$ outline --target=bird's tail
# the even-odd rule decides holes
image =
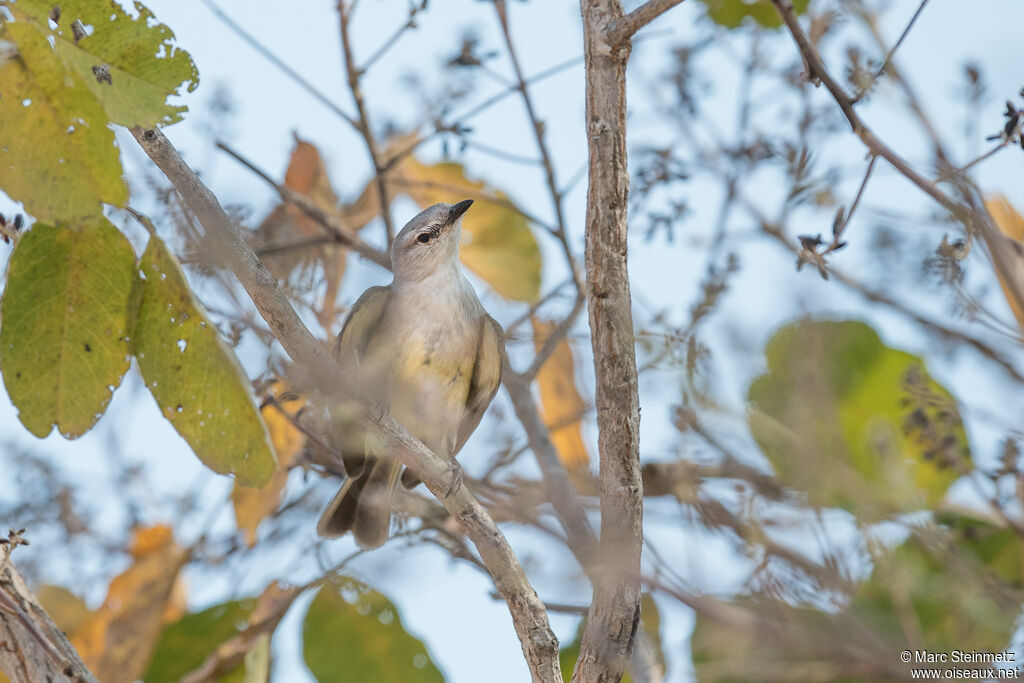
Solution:
[[[374,548],[383,544],[388,538],[390,526],[392,502],[401,464],[393,458],[368,458],[360,475],[348,478],[323,513],[317,527],[318,534],[324,537],[336,537],[352,531],[358,544],[364,548]]]

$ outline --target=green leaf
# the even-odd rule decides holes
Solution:
[[[757,680],[848,681],[902,680],[909,677],[911,665],[899,661],[899,652],[925,647],[928,651],[949,653],[954,650],[998,653],[1010,642],[1023,595],[998,579],[982,561],[983,554],[960,532],[974,522],[960,519],[953,528],[923,527],[915,529],[907,541],[893,550],[882,549],[875,558],[871,577],[857,587],[854,595],[842,610],[833,613],[802,606],[794,606],[765,595],[745,596],[700,613],[691,641],[692,656],[699,680],[730,681],[750,680],[750,671],[757,671]]]
[[[563,677],[563,681],[567,683],[571,680],[575,665],[578,659],[581,647],[581,643],[585,628],[586,620],[582,619],[577,629],[574,639],[568,644],[560,648],[559,653],[559,662]]]
[[[1010,641],[1023,595],[1000,581],[981,563],[971,547],[957,541],[957,534],[935,529],[917,529],[904,544],[877,557],[872,575],[861,587],[850,608],[878,638],[892,645],[894,652],[913,648],[912,643],[926,643],[928,651],[949,652],[954,649],[1001,652]]]
[[[183,676],[199,667],[217,646],[235,636],[245,628],[250,613],[256,604],[255,598],[219,604],[197,613],[188,614],[163,630],[143,680],[147,683],[160,683],[179,680]],[[218,680],[244,679],[245,667],[240,667]]]
[[[19,411],[19,418],[29,431],[40,438],[47,436],[54,424],[65,437],[73,438],[86,433],[101,416],[130,363],[131,295],[135,276],[135,254],[125,237],[104,218],[78,230],[37,224],[20,239],[10,259],[6,288],[0,308],[0,366],[8,394]]]
[[[259,487],[267,483],[276,465],[265,427],[254,404],[245,373],[191,292],[180,266],[161,240],[153,235],[143,256],[139,271],[143,279],[135,338],[135,349],[141,374],[164,415],[187,442],[203,463],[218,473],[233,474],[241,486]]]
[[[36,25],[23,22],[6,22],[0,36],[18,47],[18,58],[0,61],[0,119],[3,123],[3,141],[0,145],[0,188],[13,199],[24,203],[26,211],[40,220],[76,222],[101,216],[101,202],[120,206],[127,202],[128,195],[112,130],[107,127],[107,115],[84,81],[66,69],[47,41],[47,37]]]
[[[783,23],[777,11],[770,0],[700,0],[706,7],[707,14],[716,23],[730,29],[739,28],[748,17],[762,27],[771,28],[780,28]],[[793,0],[792,4],[796,13],[801,15],[806,11],[809,0]]]
[[[921,358],[884,346],[876,332],[862,322],[804,321],[783,327],[766,345],[768,371],[752,383],[747,394],[751,403],[750,422],[752,433],[784,483],[806,491],[812,505],[844,507],[869,520],[935,505],[958,475],[956,467],[968,464],[967,439],[952,395],[928,376]]]
[[[763,681],[827,681],[831,683],[879,680],[871,675],[857,676],[853,664],[864,659],[896,663],[899,650],[879,643],[855,624],[847,613],[831,614],[807,607],[795,607],[775,598],[759,594],[750,596],[741,596],[732,602],[708,603],[698,615],[690,643],[692,659],[697,680],[722,682]]]
[[[271,657],[271,651],[270,647],[271,639],[269,634],[264,633],[258,637],[255,644],[246,654],[244,658],[244,672],[243,683],[268,683],[270,679]]]
[[[198,84],[198,72],[189,54],[175,45],[173,31],[156,21],[151,11],[137,1],[134,6],[139,16],[133,19],[116,3],[98,2],[94,0],[63,0],[59,4],[61,12],[56,30],[51,31],[47,22],[55,0],[17,0],[12,6],[16,17],[35,23],[53,37],[56,51],[68,72],[86,84],[103,107],[109,120],[128,127],[166,125],[180,120],[187,107],[167,105],[167,99],[185,85],[190,93]],[[75,41],[73,26],[76,20],[92,32]],[[109,71],[109,82],[96,77],[93,68],[105,66]]]
[[[303,649],[305,661],[313,675],[321,682],[350,681],[400,681],[408,683],[444,681],[444,676],[431,660],[424,643],[404,630],[397,609],[385,596],[357,582],[348,579],[342,587],[330,583],[323,586],[313,600],[306,615],[303,627]]]
[[[939,515],[938,522],[946,526],[958,548],[965,553],[969,553],[979,562],[1008,585],[1018,589],[1024,588],[1024,543],[1017,531],[1002,523],[997,523],[976,517],[950,513]]]

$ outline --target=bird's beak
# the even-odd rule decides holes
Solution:
[[[448,223],[450,225],[455,223],[470,207],[473,203],[473,200],[466,199],[455,204],[450,208]]]

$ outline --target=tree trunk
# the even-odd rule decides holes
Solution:
[[[586,118],[589,154],[589,180],[586,221],[586,286],[596,378],[596,409],[599,432],[601,529],[600,550],[591,605],[573,681],[619,681],[630,657],[640,613],[640,559],[642,543],[642,489],[639,459],[639,401],[627,259],[627,203],[629,182],[626,147],[625,71],[631,47],[628,39],[613,47],[608,34],[610,25],[624,15],[619,0],[580,0],[583,19],[586,78]]]

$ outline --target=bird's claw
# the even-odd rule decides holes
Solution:
[[[463,469],[455,459],[449,461],[449,482],[444,496],[447,500],[463,483]]]

